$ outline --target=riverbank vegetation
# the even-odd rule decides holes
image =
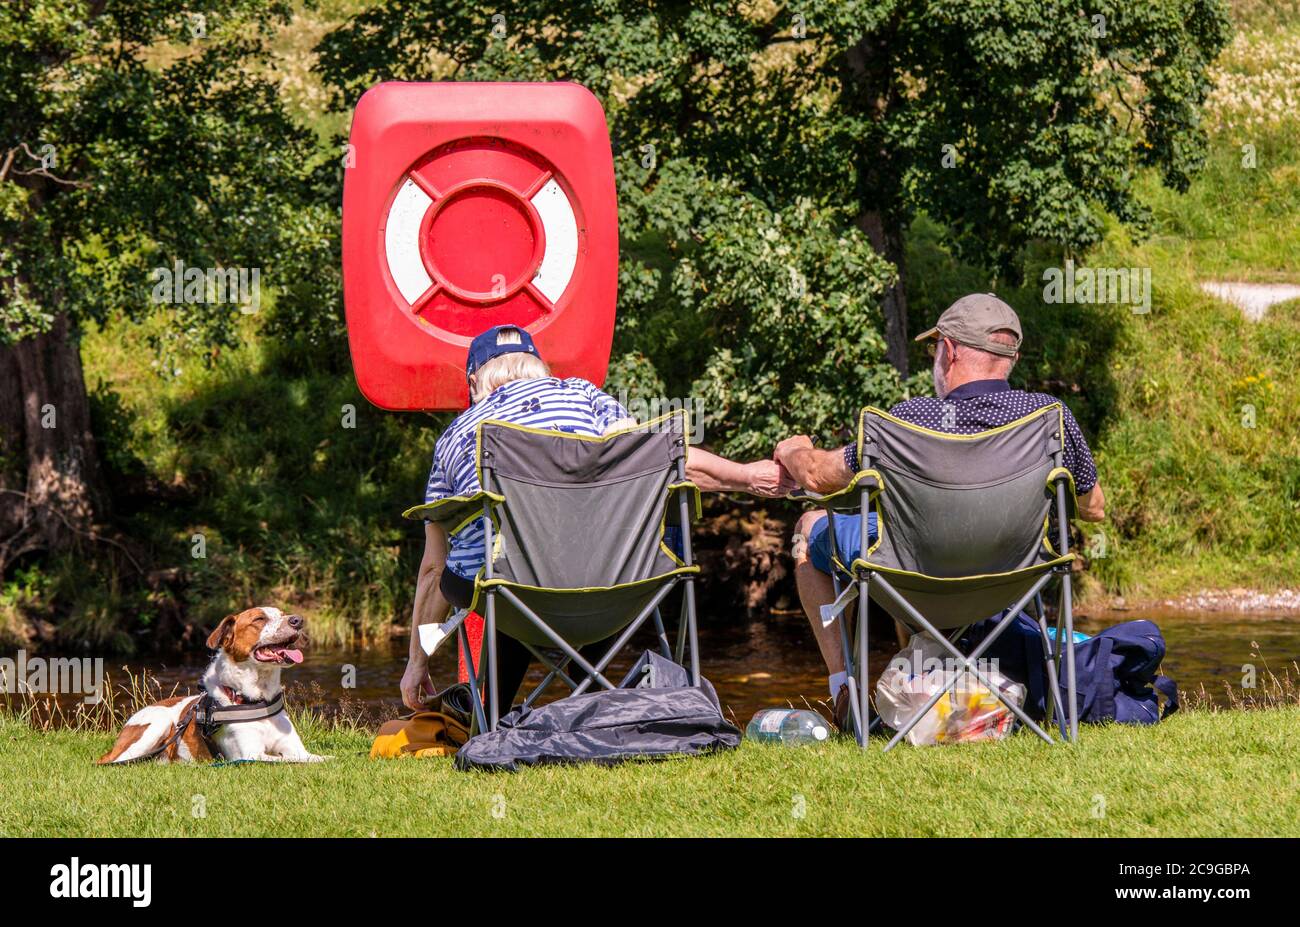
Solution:
[[[1081,534],[1083,603],[1115,595],[1150,599],[1213,587],[1281,588],[1300,569],[1300,302],[1276,306],[1257,324],[1199,289],[1203,279],[1300,282],[1300,3],[1232,2],[1236,33],[1207,73],[1205,161],[1181,190],[1163,184],[1160,165],[1135,167],[1134,214],[1123,223],[1107,212],[1094,244],[1069,249],[1034,239],[988,266],[974,262],[970,229],[938,217],[942,202],[919,210],[901,233],[908,328],[921,331],[954,297],[993,288],[1021,312],[1027,338],[1015,385],[1058,394],[1072,407],[1095,449],[1108,500],[1108,522]],[[397,515],[421,493],[430,452],[446,416],[384,413],[369,406],[354,387],[343,337],[333,250],[294,250],[310,292],[268,288],[264,311],[225,321],[218,341],[178,325],[175,313],[108,312],[85,320],[79,348],[112,513],[59,553],[26,555],[8,566],[0,584],[0,641],[120,653],[200,645],[203,628],[249,602],[283,602],[309,614],[318,641],[385,638],[406,623],[420,534]],[[621,121],[629,87],[611,89],[625,234],[619,327],[609,389],[644,398],[666,395],[702,399],[707,440],[726,452],[758,456],[788,427],[838,441],[853,408],[928,389],[926,358],[914,352],[906,378],[890,366],[881,307],[890,295],[890,271],[858,237],[838,238],[847,205],[806,195],[798,171],[761,173],[729,147]],[[275,28],[268,67],[292,121],[317,140],[315,190],[337,192],[339,140],[349,107],[385,52],[345,33],[318,44],[371,3],[326,0]],[[763,609],[794,602],[783,546],[795,508],[713,499],[701,533],[710,621],[735,608]],[[1114,304],[1044,303],[1042,274],[1071,258],[1077,266],[1150,269],[1150,311]],[[771,160],[802,144],[825,147],[845,140],[817,135],[817,114],[801,110],[772,129]],[[441,58],[411,54],[397,76],[432,78]],[[485,76],[514,67],[489,46],[477,62]],[[771,66],[799,75],[799,65],[780,57]],[[852,295],[843,301],[818,301],[820,292]],[[759,771],[765,753],[741,753]]]

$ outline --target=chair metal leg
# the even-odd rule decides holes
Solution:
[[[872,574],[867,573],[858,580],[857,655],[857,684],[859,703],[860,746],[867,747],[870,724],[870,703],[868,686],[869,668],[869,586]]]
[[[488,713],[489,731],[496,731],[499,715],[499,684],[496,624],[495,592],[490,588],[486,592],[485,627],[484,636],[487,652],[488,702]]]
[[[687,575],[684,580],[687,617],[687,629],[690,652],[690,678],[692,686],[699,687],[701,676],[699,654],[698,632],[695,601],[695,588],[693,576]]]
[[[686,610],[687,633],[690,650],[690,663],[689,668],[691,685],[699,688],[701,678],[700,667],[694,577],[691,573],[683,577],[684,587],[684,606]],[[679,518],[682,540],[682,563],[689,567],[694,565],[692,543],[690,533],[690,491],[684,488],[678,491]],[[684,482],[686,478],[685,459],[684,455],[677,459],[678,480]]]
[[[671,659],[673,654],[667,636],[660,608],[656,606],[653,615],[660,655],[667,659]]]
[[[853,736],[860,746],[865,746],[867,726],[863,721],[860,712],[860,696],[852,645],[844,612],[834,617],[839,633],[842,660],[845,669],[848,691],[851,723]],[[838,573],[833,573],[832,578],[835,600],[838,601],[842,591]],[[838,695],[838,691],[831,694],[833,701]],[[832,713],[835,707],[832,700]]]
[[[859,711],[860,702],[858,681],[855,674],[851,673],[847,675],[846,684],[848,691],[851,727],[854,738],[858,745],[865,748],[869,731],[868,726],[863,724]]]
[[[546,691],[557,676],[557,670],[551,670],[525,699],[522,704],[524,708],[530,708],[535,701]],[[567,674],[564,678],[568,679]]]
[[[1072,576],[1065,572],[1062,576],[1063,594],[1062,592],[1065,643],[1063,644],[1066,666],[1067,709],[1069,721],[1069,738],[1071,743],[1078,743],[1077,695],[1075,653],[1073,642],[1072,587]]]
[[[687,603],[684,591],[683,593],[681,607],[679,611],[679,620],[673,657],[674,661],[680,665],[684,665],[686,642],[688,632],[687,611]]]
[[[857,630],[858,649],[857,660],[859,711],[862,748],[866,747],[869,739],[870,725],[870,694],[868,688],[869,666],[869,616],[870,612],[869,589],[872,576],[870,572],[864,572],[858,579],[858,607]],[[859,557],[866,558],[869,550],[869,494],[864,488],[859,495]]]
[[[564,671],[570,661],[565,657],[556,662],[551,661],[540,649],[528,644],[523,644],[535,659],[546,667],[548,672],[541,682],[525,699],[523,703],[523,707],[529,707],[540,697],[556,678],[562,679],[571,689],[578,684]]]
[[[1053,648],[1044,613],[1041,594],[1035,597],[1035,614],[1043,647],[1044,662],[1048,683],[1048,689],[1045,716],[1045,722],[1049,727],[1054,725],[1058,727],[1063,740],[1068,738],[1064,717],[1057,707],[1059,700],[1059,679],[1053,653]]]
[[[964,655],[937,629],[909,603],[882,577],[876,577],[876,583],[892,604],[908,616],[910,620],[932,635],[959,663],[959,671],[949,683],[931,697],[925,706],[912,716],[885,747],[885,753],[895,747],[939,700],[955,687],[964,672],[969,672],[1032,731],[1049,744],[1054,740],[1016,704],[1006,699],[978,667],[976,662],[1018,615],[1021,611],[1051,578],[1050,574],[1037,580],[978,647],[968,656]]]
[[[1077,743],[1078,733],[1075,656],[1073,643],[1072,578],[1068,564],[1062,572],[1061,611],[1065,626],[1064,654],[1065,658],[1068,705],[1066,706],[1069,720],[1070,742]],[[1066,491],[1066,480],[1061,479],[1056,481],[1056,501],[1058,534],[1058,549],[1062,555],[1069,553],[1068,511]]]

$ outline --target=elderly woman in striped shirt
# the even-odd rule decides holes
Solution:
[[[526,330],[500,325],[473,339],[467,361],[471,403],[438,438],[425,495],[426,503],[454,495],[471,495],[480,490],[475,465],[475,435],[479,422],[489,419],[592,436],[598,436],[637,424],[619,402],[586,380],[553,378]],[[424,691],[433,692],[427,660],[414,627],[444,620],[451,607],[467,607],[472,599],[475,576],[485,563],[483,520],[476,519],[449,538],[439,526],[427,522],[425,549],[417,579],[409,660],[400,685],[403,702],[412,709],[421,707]],[[783,496],[794,486],[780,465],[769,459],[741,465],[693,446],[687,457],[687,476],[704,491],[739,491],[766,497]],[[530,654],[508,637],[498,637],[499,681],[503,703],[508,705],[526,673]]]

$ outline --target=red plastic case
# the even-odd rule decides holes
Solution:
[[[344,295],[351,356],[359,389],[371,403],[390,410],[461,410],[469,404],[464,365],[470,339],[491,326],[509,323],[526,328],[557,377],[580,376],[602,385],[607,370],[616,302],[618,254],[617,208],[611,147],[603,110],[594,95],[576,83],[380,83],[361,96],[354,113],[343,195],[343,257]]]

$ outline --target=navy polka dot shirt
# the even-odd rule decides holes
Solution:
[[[896,417],[933,430],[958,434],[973,434],[1010,423],[1059,400],[1047,394],[1013,390],[1005,380],[988,379],[969,382],[950,391],[946,398],[918,397],[897,404],[889,412]],[[1074,478],[1076,494],[1082,495],[1090,491],[1097,482],[1097,472],[1090,450],[1072,413],[1062,402],[1065,431],[1063,462]],[[845,461],[851,471],[857,472],[859,468],[856,445],[851,443],[844,450]]]

